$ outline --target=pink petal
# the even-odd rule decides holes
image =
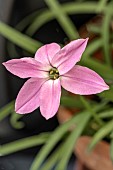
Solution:
[[[21,78],[36,77],[37,77],[41,78],[48,77],[48,75],[46,71],[47,70],[49,70],[46,67],[34,59],[32,58],[24,57],[26,58],[17,59],[13,59],[3,63],[3,64],[6,68],[8,71],[17,76]]]
[[[29,78],[31,79],[27,80],[19,92],[19,93],[16,100],[15,107],[15,111],[18,113],[22,114],[29,113],[33,111],[37,108],[38,108],[40,103],[39,102],[39,95],[40,89],[42,85],[46,80],[45,79]]]
[[[58,67],[58,69],[60,73],[60,75],[61,75],[67,72],[79,61],[80,61],[82,54],[84,51],[86,47],[88,40],[88,38],[84,39],[79,39],[71,42],[59,51],[52,60],[51,64],[55,66],[53,67]]]
[[[45,45],[38,49],[35,55],[35,59],[40,62],[44,64],[50,65],[52,59],[56,53],[60,50],[60,46],[56,43],[53,43]]]
[[[47,119],[48,119],[54,116],[58,110],[59,105],[60,103],[61,89],[60,80],[58,79],[56,80],[49,80],[44,83],[41,89],[40,94],[40,110],[42,115]]]
[[[62,76],[61,80],[61,84],[63,87],[65,89],[73,93],[83,95],[87,95],[99,93],[105,90],[108,90],[109,88],[109,87],[99,75],[95,72],[85,67],[84,67],[77,65],[74,67],[67,73],[63,76]]]

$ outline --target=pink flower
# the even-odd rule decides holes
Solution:
[[[15,105],[15,109],[17,113],[23,114],[32,112],[40,106],[40,110],[42,115],[47,119],[48,119],[54,116],[58,110],[60,102],[61,92],[61,85],[65,89],[73,93],[83,95],[96,94],[109,89],[109,87],[99,75],[95,72],[83,66],[75,65],[80,60],[83,53],[86,47],[88,39],[80,39],[73,41],[61,49],[59,45],[55,43],[45,45],[38,49],[36,53],[34,58],[30,58],[28,57],[19,59],[15,59],[8,61],[2,64],[6,67],[6,69],[15,75],[21,78],[27,78],[32,77],[28,80],[27,80],[21,89],[17,97]]]

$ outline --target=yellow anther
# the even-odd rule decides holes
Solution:
[[[57,74],[56,74],[54,75],[54,79],[56,79],[60,76]]]
[[[56,80],[57,79],[55,75],[54,76],[54,80]]]
[[[56,73],[59,73],[58,69],[57,71],[56,69]]]
[[[52,75],[54,72],[52,69],[49,74]]]

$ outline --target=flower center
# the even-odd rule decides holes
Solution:
[[[49,75],[50,79],[55,80],[59,78],[59,73],[58,69],[54,67],[55,68],[51,68],[49,72]]]

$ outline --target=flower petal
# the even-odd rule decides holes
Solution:
[[[40,97],[40,110],[42,115],[47,119],[48,119],[54,116],[56,113],[58,109],[60,103],[61,89],[60,80],[58,79],[56,80],[49,80],[43,84],[42,88],[41,86]]]
[[[79,61],[80,61],[82,53],[83,53],[86,47],[88,40],[88,38],[84,39],[79,39],[71,42],[63,48],[56,54],[52,60],[51,64],[55,66],[53,67],[57,67],[60,73],[60,75],[61,75],[67,72]]]
[[[56,53],[60,50],[60,46],[56,43],[53,43],[45,45],[38,49],[35,55],[35,59],[40,62],[44,64],[50,65],[52,59]]]
[[[19,92],[19,93],[16,100],[15,107],[15,111],[18,113],[22,114],[29,113],[33,111],[37,108],[39,107],[39,95],[40,89],[42,85],[46,80],[47,79],[41,79],[33,78],[29,78],[31,79],[27,80]]]
[[[61,84],[63,87],[65,89],[73,93],[83,95],[87,95],[99,93],[105,90],[108,90],[109,88],[109,87],[99,75],[95,72],[91,70],[86,67],[82,67],[82,66],[77,65],[74,67],[67,73],[63,76],[62,76],[61,80]]]
[[[46,70],[49,70],[45,67],[47,66],[42,65],[42,63],[40,63],[34,59],[33,58],[25,57],[26,58],[17,59],[13,59],[3,63],[3,64],[6,68],[8,71],[17,76],[21,78],[36,77],[43,78],[48,76]]]

